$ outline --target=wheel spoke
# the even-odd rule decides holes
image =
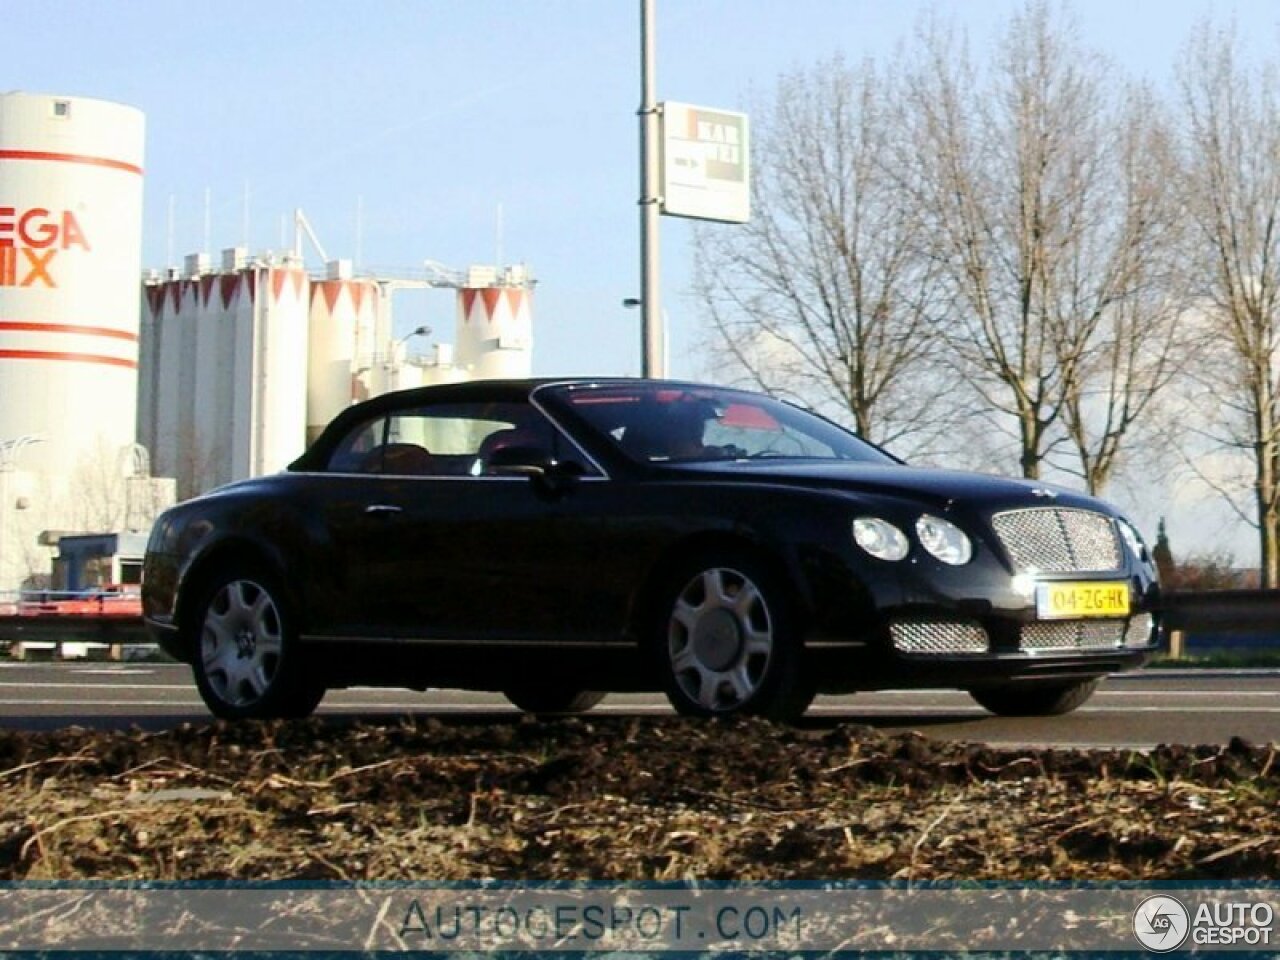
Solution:
[[[248,620],[258,638],[269,635],[277,634],[278,629],[278,622],[273,601],[267,593],[261,591],[247,610]]]
[[[740,704],[746,701],[755,691],[755,685],[748,673],[746,665],[742,663],[729,672],[725,676],[735,695],[735,704]]]
[[[723,675],[706,669],[699,664],[697,668],[698,689],[696,695],[697,702],[705,709],[714,710],[718,707],[718,697]]]
[[[714,568],[704,572],[702,577],[706,598],[705,604],[712,607],[733,608],[733,599],[730,595],[725,580],[725,570],[721,568]]]
[[[686,643],[680,650],[671,656],[672,669],[679,675],[692,670],[700,672],[704,669],[696,656],[692,644]]]
[[[683,627],[686,631],[691,633],[695,627],[699,614],[700,608],[691,604],[682,597],[677,601],[672,613],[672,619]]]
[[[254,585],[247,581],[239,581],[227,587],[229,612],[244,622],[244,618],[250,615],[253,604],[252,593],[256,591]]]
[[[750,623],[753,615],[758,606],[763,608],[763,600],[757,587],[749,580],[744,579],[738,594],[732,599],[732,608],[744,624]]]
[[[274,671],[269,671],[266,663],[261,656],[256,656],[251,660],[245,661],[246,667],[243,673],[242,682],[247,685],[252,694],[248,699],[258,699],[266,693],[273,678]]]
[[[234,646],[235,627],[226,613],[218,613],[211,608],[204,622],[204,629],[206,636],[206,645],[211,638],[213,646],[220,648],[227,645]]]
[[[768,655],[772,652],[773,640],[771,630],[756,630],[747,623],[745,632],[744,651],[745,656],[760,655]]]

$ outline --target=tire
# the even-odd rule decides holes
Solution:
[[[602,692],[549,687],[505,689],[504,696],[515,706],[526,713],[537,714],[578,714],[588,711],[602,701],[606,694]]]
[[[193,673],[201,697],[215,717],[234,720],[306,717],[312,713],[325,693],[324,687],[309,677],[300,656],[284,594],[274,578],[257,569],[221,572],[208,583],[196,610]]]
[[[706,717],[744,715],[758,715],[781,721],[798,720],[812,701],[817,688],[804,669],[802,643],[793,619],[791,597],[766,565],[746,553],[715,550],[683,562],[660,594],[658,619],[653,645],[657,669],[670,703],[680,714]]]
[[[1068,683],[1028,683],[969,690],[970,694],[975,701],[992,713],[1002,716],[1055,716],[1070,713],[1085,703],[1093,694],[1101,683],[1101,676]]]

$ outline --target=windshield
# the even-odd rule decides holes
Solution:
[[[688,463],[721,460],[803,459],[894,463],[893,458],[831,422],[796,407],[759,394],[710,387],[628,383],[553,387],[549,392],[589,428],[608,437],[627,457],[642,463]]]

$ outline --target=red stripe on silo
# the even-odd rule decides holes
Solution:
[[[175,313],[179,312],[182,293],[181,291],[182,281],[173,281],[170,285],[171,312]]]
[[[130,369],[137,369],[138,365],[136,361],[123,358],[92,354],[45,351],[17,350],[0,350],[0,359],[23,359],[89,363],[123,367]]]
[[[160,284],[146,286],[145,291],[150,311],[153,316],[158,316],[163,305],[166,289],[164,285]]]
[[[138,335],[115,328],[23,321],[8,321],[0,320],[0,331],[11,331],[70,334],[114,338],[134,342],[138,342]]]
[[[324,280],[313,285],[313,300],[317,291],[323,298],[330,314],[332,314],[343,286],[343,281],[337,280]]]
[[[463,316],[464,322],[469,322],[473,305],[478,291],[473,288],[464,288],[459,291],[463,307]]]
[[[236,274],[224,275],[219,278],[219,289],[221,302],[224,310],[228,309],[231,301],[234,297],[239,285],[240,277],[237,273]]]
[[[0,150],[0,160],[25,160],[72,163],[102,167],[119,170],[139,175],[143,175],[143,168],[137,165],[114,159],[87,155],[41,151],[11,150]]]
[[[284,270],[273,270],[270,272],[271,284],[271,300],[275,301],[279,299],[286,278]]]
[[[485,305],[486,313],[486,320],[492,323],[495,317],[497,306],[503,297],[504,292],[502,288],[492,287],[481,289],[481,293]]]
[[[356,313],[358,314],[361,308],[367,286],[362,283],[351,283],[349,290]]]
[[[216,278],[211,275],[200,278],[199,285],[200,298],[203,305],[207,307],[212,289]]]

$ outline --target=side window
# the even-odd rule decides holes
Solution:
[[[490,476],[489,460],[498,450],[517,446],[545,459],[581,461],[581,457],[541,413],[527,403],[487,402],[438,404],[398,411],[357,426],[339,445],[330,459],[329,471],[428,476]],[[584,472],[593,472],[583,462]]]
[[[340,473],[363,472],[381,472],[369,468],[377,459],[377,453],[384,440],[386,428],[386,418],[379,418],[360,425],[350,432],[341,442],[329,460],[328,471]]]

